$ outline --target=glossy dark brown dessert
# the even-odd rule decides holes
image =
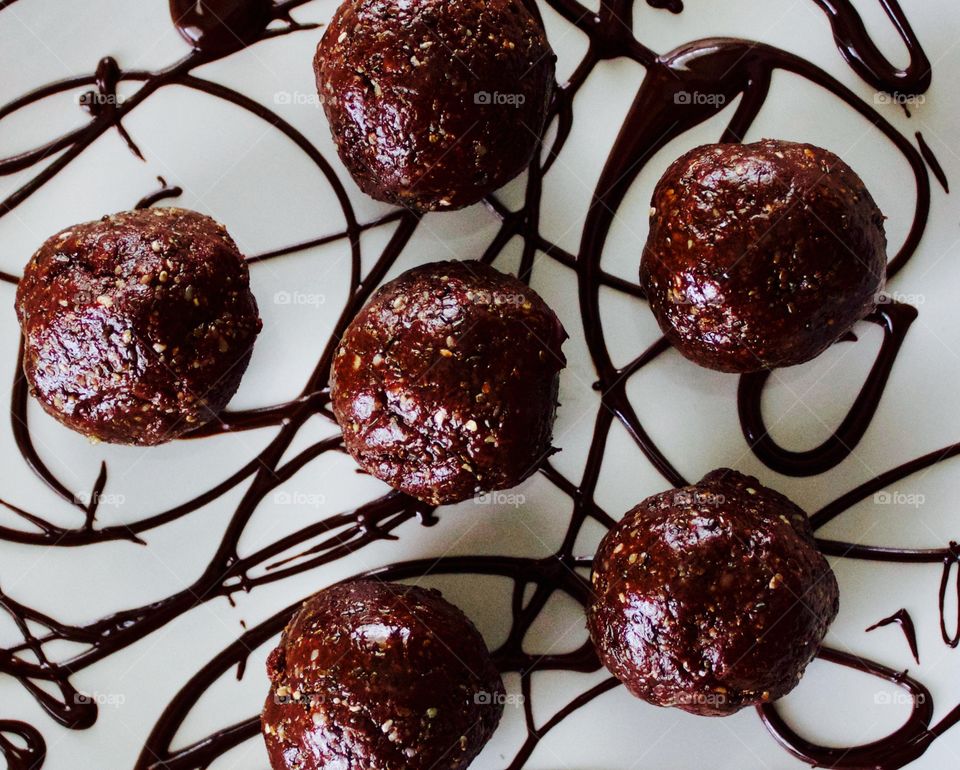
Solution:
[[[23,368],[33,394],[46,411],[67,426],[94,439],[123,444],[153,445],[168,441],[213,419],[236,392],[261,326],[244,259],[223,226],[202,214],[178,208],[155,208],[115,214],[69,228],[48,239],[30,260],[17,289],[16,307],[24,339]]]
[[[460,770],[467,767],[491,737],[503,713],[504,690],[502,681],[480,634],[468,618],[437,591],[378,581],[357,581],[331,587],[310,598],[285,628],[280,644],[267,659],[271,688],[260,722],[273,770],[319,770],[330,768],[377,770]]]
[[[658,706],[672,706],[700,715],[729,715],[745,707],[772,702],[794,688],[817,651],[838,610],[838,586],[831,568],[816,547],[806,513],[782,495],[760,485],[756,479],[725,468],[709,473],[698,484],[654,495],[631,510],[603,540],[593,562],[595,598],[588,609],[588,629],[603,663],[634,695]]]
[[[317,86],[341,158],[362,190],[376,199],[421,210],[450,210],[475,203],[525,170],[539,142],[554,86],[555,58],[540,22],[521,0],[347,0],[338,9],[320,44],[314,61]]]
[[[649,237],[642,256],[640,278],[652,310],[667,338],[684,356],[705,367],[730,372],[749,372],[799,364],[814,358],[873,310],[886,279],[886,240],[882,214],[858,175],[834,153],[811,145],[769,140],[747,145],[723,144],[698,147],[671,164],[653,194]]]
[[[556,315],[528,285],[483,263],[450,261],[430,264],[412,269],[382,287],[348,327],[336,354],[331,381],[332,404],[349,452],[369,473],[414,497],[435,504],[458,502],[481,492],[513,487],[532,473],[551,452],[551,434],[557,403],[559,372],[566,365],[561,346],[567,335]]]

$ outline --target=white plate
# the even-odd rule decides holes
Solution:
[[[147,160],[135,159],[115,129],[104,133],[50,181],[0,220],[0,271],[16,275],[42,240],[64,226],[130,207],[157,187],[158,174],[184,189],[176,202],[224,221],[246,255],[254,255],[344,230],[344,220],[330,184],[288,136],[246,110],[196,91],[171,86],[148,96],[123,122]],[[97,723],[87,731],[60,728],[16,679],[0,675],[0,718],[35,724],[48,746],[45,768],[132,767],[163,711],[196,672],[249,629],[333,581],[392,562],[471,554],[547,557],[558,548],[573,510],[569,497],[540,474],[494,504],[468,503],[441,511],[429,529],[414,520],[342,559],[237,593],[205,600],[96,663],[80,667],[69,681],[100,706]],[[681,474],[692,481],[719,465],[750,471],[812,512],[890,468],[960,439],[956,392],[960,363],[958,211],[934,179],[930,223],[915,256],[889,288],[919,309],[872,425],[851,456],[831,471],[802,480],[768,470],[747,447],[736,412],[737,378],[700,370],[669,351],[632,378],[626,391],[647,432]],[[957,10],[951,0],[902,0],[905,11],[933,64],[933,88],[910,105],[911,117],[859,77],[837,52],[826,16],[814,0],[689,0],[680,16],[636,2],[633,29],[644,45],[660,53],[691,40],[720,35],[757,39],[794,52],[821,66],[876,109],[912,142],[920,131],[952,180],[960,179]],[[170,597],[199,581],[250,484],[249,476],[198,510],[141,533],[146,546],[123,541],[64,548],[0,541],[0,590],[19,604],[74,627]],[[530,768],[787,768],[803,766],[772,739],[753,710],[713,721],[653,708],[615,688],[548,731],[525,765]],[[162,3],[16,1],[0,11],[0,103],[52,81],[92,73],[101,57],[111,54],[125,71],[161,69],[189,53]],[[89,495],[104,461],[108,470],[95,526],[130,524],[193,498],[241,468],[278,435],[278,426],[144,450],[89,444],[29,405],[29,431],[41,459],[72,493]],[[841,585],[842,608],[827,643],[909,673],[930,689],[936,723],[960,702],[960,655],[941,641],[937,599],[942,567],[830,557]],[[273,405],[298,396],[331,334],[348,289],[349,247],[343,238],[252,266],[253,284],[266,323],[233,409]],[[916,198],[908,165],[864,119],[814,84],[777,71],[767,103],[747,135],[809,141],[837,152],[862,175],[887,216],[892,253],[906,237]],[[575,254],[591,192],[644,72],[640,65],[618,58],[598,64],[575,101],[573,132],[545,181],[539,224],[544,238]],[[360,194],[337,160],[321,110],[315,103],[311,59],[320,31],[305,30],[268,40],[196,70],[195,75],[235,89],[279,114],[329,160],[362,224],[392,212]],[[809,449],[827,438],[849,408],[880,345],[880,329],[863,323],[857,343],[838,346],[813,363],[777,374],[763,401],[773,438],[791,449]],[[264,559],[255,554],[289,534],[381,495],[385,490],[340,453],[326,453],[266,493],[239,539],[240,557],[253,557],[252,577],[320,542],[318,536]],[[867,742],[894,731],[911,708],[901,690],[819,660],[780,707],[787,720],[809,738],[841,747]],[[960,537],[955,515],[956,465],[949,460],[884,487],[892,502],[869,495],[819,533],[829,538],[900,547],[941,548]],[[600,408],[593,365],[584,343],[574,272],[538,252],[532,281],[570,330],[553,465],[578,484]],[[651,157],[621,206],[602,258],[606,271],[635,283],[651,188],[668,163],[686,149],[718,138],[736,106],[732,105]],[[180,696],[194,706],[173,744],[177,749],[258,714],[267,686],[262,666],[274,636],[253,649],[241,680],[232,665],[217,682]],[[424,218],[387,277],[419,262],[478,257],[499,229],[496,216],[480,206]],[[594,497],[613,517],[668,484],[615,421]],[[84,514],[41,482],[20,456],[9,419],[0,425],[1,499],[68,529],[82,527]],[[23,152],[90,120],[75,101],[84,88],[73,88],[0,119],[0,158]],[[474,619],[493,648],[507,637],[512,584],[504,578],[433,575],[421,581],[439,587]],[[614,363],[625,365],[659,337],[642,301],[604,289],[601,314]],[[532,653],[572,651],[585,641],[582,610],[560,593],[543,610],[525,642]],[[537,726],[606,674],[535,673],[530,706]],[[481,770],[507,766],[526,738],[522,698],[512,697],[497,735],[474,765]],[[554,11],[542,5],[563,82],[586,53],[587,37]],[[11,384],[19,371],[12,285],[0,283],[0,382]],[[877,0],[856,0],[871,36],[894,62],[906,62],[903,45]],[[921,665],[916,665],[895,626],[865,634],[864,628],[903,607],[917,625]],[[957,766],[960,729],[945,732],[912,767]],[[258,736],[226,753],[212,768],[263,768],[267,758]],[[292,435],[281,464],[337,430],[322,414]],[[365,231],[361,242],[366,271],[398,227],[394,219]],[[333,0],[314,0],[293,11],[298,22],[325,22],[335,9]],[[0,199],[23,186],[56,154],[0,180]],[[90,644],[50,642],[43,651],[55,664],[89,652]],[[23,631],[0,611],[0,644],[9,649],[23,642]],[[603,530],[588,524],[575,551],[588,558]],[[517,237],[504,250],[496,265],[515,270],[523,248]],[[523,201],[522,179],[497,195],[512,207]],[[36,532],[24,519],[5,509],[0,525]],[[125,79],[119,95],[129,99],[141,84]],[[956,623],[955,601],[947,597],[948,630]],[[519,696],[518,675],[507,675],[508,690]],[[27,629],[41,638],[45,632],[39,617]]]

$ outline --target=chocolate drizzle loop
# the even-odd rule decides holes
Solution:
[[[897,0],[879,0],[886,14],[894,25],[908,51],[909,65],[901,70],[891,64],[874,43],[850,0],[813,0],[827,15],[839,50],[850,66],[868,83],[879,90],[893,93],[914,95],[926,92],[930,87],[932,79],[931,64]]]
[[[46,747],[44,739],[37,729],[30,725],[22,722],[11,720],[0,720],[0,752],[6,760],[8,770],[38,770],[43,765],[46,755]]]
[[[748,134],[768,95],[775,73],[787,72],[819,85],[883,133],[893,153],[908,162],[918,192],[910,231],[887,271],[892,279],[912,257],[925,230],[930,206],[930,172],[917,146],[870,105],[826,72],[794,54],[763,44],[728,38],[697,39],[659,56],[634,35],[632,0],[602,0],[596,14],[575,0],[547,0],[554,11],[589,37],[589,48],[553,101],[551,116],[557,127],[554,137],[530,170],[524,205],[513,212],[493,196],[486,202],[500,228],[481,258],[492,262],[515,236],[524,242],[518,274],[528,281],[539,253],[572,271],[603,408],[598,409],[582,479],[572,482],[547,461],[541,475],[570,499],[571,513],[559,551],[545,559],[481,555],[391,564],[374,573],[387,579],[415,579],[427,573],[491,576],[511,581],[511,623],[507,640],[495,654],[501,670],[520,673],[527,737],[508,768],[520,770],[546,735],[576,711],[617,686],[609,677],[575,698],[542,723],[535,722],[533,674],[542,670],[597,671],[599,664],[589,644],[563,655],[534,655],[524,646],[530,629],[558,592],[583,605],[588,600],[590,558],[574,557],[577,541],[588,521],[609,528],[615,521],[595,500],[608,437],[617,420],[669,484],[686,483],[669,456],[649,435],[628,397],[626,385],[670,348],[661,338],[627,367],[614,367],[600,311],[601,288],[642,298],[638,284],[606,272],[600,263],[613,221],[639,174],[656,152],[740,99],[719,139],[739,142]],[[104,58],[94,73],[49,84],[0,107],[0,120],[56,94],[85,90],[89,122],[40,146],[0,160],[0,175],[36,168],[35,174],[0,202],[1,217],[39,191],[105,132],[116,128],[138,154],[121,121],[163,86],[177,85],[232,104],[278,131],[320,171],[338,200],[345,223],[343,231],[250,257],[251,266],[325,243],[342,242],[350,252],[348,296],[328,340],[300,394],[287,403],[225,414],[223,423],[195,432],[193,439],[260,428],[274,431],[264,451],[229,476],[186,502],[118,526],[97,526],[94,507],[84,504],[40,457],[31,438],[25,380],[17,375],[11,393],[12,432],[24,461],[53,492],[74,507],[77,523],[67,527],[8,502],[3,503],[25,526],[0,528],[0,538],[24,546],[81,547],[120,539],[142,544],[144,533],[192,514],[234,490],[245,489],[206,568],[193,584],[159,600],[80,626],[67,624],[0,594],[0,609],[14,619],[23,641],[0,651],[0,671],[18,680],[59,723],[80,730],[96,720],[96,705],[72,688],[70,677],[134,644],[202,603],[282,580],[346,557],[373,543],[396,537],[401,528],[435,523],[437,510],[395,492],[321,519],[242,556],[239,543],[248,522],[265,499],[306,465],[342,448],[339,434],[287,454],[308,419],[332,420],[327,384],[337,339],[398,260],[420,225],[420,217],[404,210],[361,224],[334,168],[309,139],[276,112],[234,90],[191,74],[197,67],[264,40],[315,26],[295,22],[289,14],[307,0],[210,0],[200,3],[170,0],[171,17],[193,50],[161,71],[123,71],[114,59]],[[539,216],[544,179],[572,135],[575,99],[601,61],[621,57],[640,63],[647,72],[601,171],[576,254],[563,249],[539,232]],[[894,303],[882,305],[871,319],[885,332],[879,355],[849,414],[831,439],[809,452],[792,452],[776,445],[767,435],[759,404],[767,374],[742,379],[739,400],[744,432],[767,466],[802,477],[835,468],[865,435],[917,310]],[[934,739],[960,720],[960,706],[933,727],[930,692],[913,679],[873,662],[825,648],[820,657],[896,684],[914,701],[908,722],[888,736],[867,746],[826,748],[809,742],[792,729],[771,705],[760,715],[776,739],[795,755],[821,766],[896,769],[921,755]],[[173,742],[203,689],[245,667],[250,651],[273,640],[295,608],[291,605],[247,632],[203,667],[165,709],[146,742],[136,768],[200,769],[259,732],[257,714],[176,751]],[[814,0],[829,18],[839,50],[859,76],[876,89],[905,94],[923,93],[930,84],[929,62],[896,0],[879,0],[909,50],[910,65],[898,70],[879,52],[850,1]],[[916,550],[819,540],[824,552],[853,558],[944,565],[940,616],[958,556],[956,546]],[[958,444],[896,467],[844,494],[811,518],[818,529],[887,484],[960,455]],[[40,768],[46,751],[36,728],[10,721],[0,723],[0,745],[12,769]],[[362,254],[361,234],[388,225],[393,232],[379,255]],[[77,649],[68,659],[51,660],[48,647],[68,641]],[[138,202],[145,207],[181,192],[161,182],[162,189]],[[105,468],[91,484],[95,500],[111,482]],[[681,11],[679,0],[648,0],[649,6]],[[123,101],[116,96],[119,83],[135,87]],[[947,644],[957,643],[943,621],[941,631]],[[0,280],[14,285],[16,276],[0,272]],[[697,92],[711,99],[686,98]]]
[[[772,373],[762,372],[741,376],[738,394],[739,415],[744,435],[754,454],[771,469],[788,476],[807,477],[823,473],[842,463],[857,446],[873,420],[898,354],[910,327],[918,315],[916,309],[908,305],[894,302],[880,306],[867,320],[881,327],[884,337],[879,353],[856,400],[836,431],[825,441],[815,448],[800,452],[788,450],[778,445],[768,432],[762,413],[762,394]]]

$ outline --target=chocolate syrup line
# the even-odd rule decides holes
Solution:
[[[945,192],[949,193],[949,183],[946,175],[941,165],[926,141],[921,132],[917,131],[915,134],[920,152],[932,172]]]
[[[938,598],[941,636],[945,644],[952,648],[956,648],[960,643],[960,550],[956,542],[950,542],[949,555],[945,556],[943,562],[944,563]],[[950,634],[947,629],[945,613],[946,596],[949,585],[951,572],[955,572],[955,593],[957,604],[957,617],[954,634]]]
[[[880,350],[859,394],[839,426],[829,438],[813,449],[793,452],[778,445],[768,432],[762,411],[762,393],[771,373],[766,371],[742,376],[739,383],[738,396],[739,415],[744,436],[755,455],[769,468],[783,474],[796,477],[807,477],[821,474],[835,467],[845,460],[858,445],[872,422],[899,352],[911,325],[918,316],[916,309],[908,305],[897,303],[881,305],[867,320],[881,327],[884,337]]]
[[[837,46],[844,58],[863,80],[881,91],[915,95],[926,92],[931,85],[932,75],[931,63],[925,54],[902,9],[896,0],[880,0],[881,5],[898,32],[909,53],[909,65],[904,69],[898,69],[887,60],[874,43],[850,0],[813,0],[827,14]]]
[[[135,206],[134,209],[143,209],[148,208],[163,200],[175,198],[179,197],[183,192],[181,187],[174,185],[168,185],[164,177],[158,175],[157,180],[160,185],[160,189],[141,198]]]
[[[881,620],[865,629],[866,633],[891,625],[897,625],[903,633],[906,639],[913,657],[918,665],[920,664],[916,631],[914,623],[909,613],[906,609],[900,609],[892,615]]]
[[[43,765],[46,755],[46,746],[41,734],[32,726],[26,723],[12,720],[0,720],[0,753],[6,758],[8,770],[37,770]],[[19,743],[14,741],[10,736],[15,736]],[[0,5],[0,11],[5,6]]]
[[[821,659],[878,677],[898,686],[910,696],[912,707],[907,721],[898,729],[882,739],[858,746],[846,747],[830,747],[819,745],[805,739],[797,733],[783,720],[774,704],[768,704],[757,708],[761,718],[776,740],[791,754],[816,767],[845,768],[863,770],[867,768],[886,769],[902,768],[923,754],[937,735],[930,726],[933,714],[933,699],[928,689],[905,674],[847,653],[824,647],[817,656]],[[944,727],[947,719],[956,718],[952,713],[939,725]]]
[[[881,130],[911,166],[918,187],[914,221],[903,247],[888,267],[891,277],[909,260],[924,230],[929,210],[929,177],[922,155],[869,105],[824,72],[800,58],[768,46],[728,39],[698,40],[660,57],[633,37],[631,0],[606,0],[595,15],[574,0],[550,0],[554,10],[588,35],[591,46],[566,86],[559,89],[551,111],[558,130],[541,163],[533,164],[524,207],[515,213],[489,202],[502,223],[495,245],[482,255],[491,262],[512,236],[524,237],[520,274],[527,279],[537,250],[575,271],[588,344],[602,398],[581,482],[566,481],[548,462],[542,473],[572,500],[572,512],[559,553],[545,559],[470,556],[390,565],[375,572],[384,579],[419,578],[426,572],[494,575],[512,580],[512,622],[506,643],[495,654],[502,669],[520,671],[528,736],[509,768],[519,770],[545,733],[617,683],[608,679],[570,702],[539,729],[533,718],[532,673],[544,669],[595,671],[599,666],[589,644],[567,655],[536,657],[523,648],[526,635],[557,590],[585,604],[590,586],[579,572],[590,560],[571,556],[578,536],[588,517],[609,527],[613,519],[593,501],[613,419],[621,422],[653,464],[673,484],[684,480],[644,430],[626,396],[625,383],[667,349],[662,339],[626,368],[615,369],[607,351],[599,311],[601,285],[641,297],[638,286],[606,273],[599,263],[613,216],[644,163],[667,142],[718,113],[721,106],[675,104],[678,90],[696,90],[742,100],[722,137],[727,142],[743,139],[763,105],[775,70],[789,71],[824,87]],[[304,28],[289,19],[289,10],[304,0],[273,6],[270,17],[289,21],[288,29],[266,30],[261,0],[237,4],[250,18],[235,20],[243,35],[224,36],[222,29],[199,29],[193,53],[160,73],[125,72],[106,59],[95,76],[75,78],[40,89],[0,108],[0,118],[59,92],[95,84],[99,103],[114,108],[94,110],[90,123],[32,151],[0,161],[0,173],[12,173],[59,152],[54,161],[0,204],[0,217],[33,194],[108,129],[122,130],[121,119],[161,87],[174,84],[189,87],[247,110],[280,130],[323,172],[337,196],[347,226],[342,233],[259,255],[254,263],[344,238],[351,249],[350,293],[330,339],[299,397],[285,405],[227,413],[223,424],[197,432],[196,437],[263,427],[276,427],[276,435],[257,458],[194,500],[122,528],[129,534],[160,526],[193,512],[249,479],[249,484],[207,568],[192,586],[150,605],[124,610],[85,626],[68,626],[4,596],[2,607],[18,624],[25,642],[0,652],[0,670],[18,678],[37,698],[43,698],[37,680],[59,688],[63,703],[49,695],[43,704],[57,720],[80,728],[90,721],[91,709],[79,709],[69,676],[129,646],[203,602],[279,580],[343,558],[373,542],[396,536],[394,532],[414,519],[427,526],[436,520],[433,509],[394,492],[352,510],[332,515],[241,558],[237,545],[246,525],[266,496],[306,465],[330,451],[340,451],[339,437],[316,443],[281,465],[281,459],[306,420],[318,413],[330,419],[325,389],[337,338],[399,256],[416,229],[419,220],[406,211],[395,214],[396,231],[367,276],[361,270],[360,233],[374,224],[359,225],[342,184],[311,142],[273,112],[237,92],[189,74],[196,67],[237,49],[236,37],[247,43]],[[577,255],[567,254],[537,232],[542,182],[572,132],[574,98],[600,60],[627,56],[649,70],[601,175]],[[186,749],[171,751],[177,731],[196,701],[196,694],[225,673],[245,665],[250,649],[276,636],[293,610],[293,605],[248,632],[203,668],[167,707],[147,741],[137,767],[202,768],[258,731],[257,717],[217,732]],[[869,749],[821,749],[791,731],[772,708],[763,715],[774,735],[798,756],[819,756],[825,751],[880,758],[871,766],[893,770],[960,719],[960,708],[928,731],[932,703],[922,686],[877,664],[824,649],[821,657],[900,684],[915,701],[910,723]],[[923,53],[895,0],[880,0],[910,50],[911,67],[899,72],[881,56],[849,3],[817,2],[828,14],[841,50],[861,77],[877,79],[885,90],[924,91]],[[26,423],[27,389],[19,377],[13,391],[14,433],[23,458],[53,490],[72,502],[75,498],[36,455]],[[42,533],[40,539],[17,542],[49,545],[72,537],[76,546],[96,542],[111,531],[96,529],[91,506],[79,506],[84,523],[74,531],[43,530],[43,518],[21,511]],[[909,551],[855,546],[848,556],[912,562],[944,561],[946,585],[954,550]],[[48,661],[43,646],[58,640],[77,642],[89,648],[62,663]],[[861,486],[818,513],[820,527],[868,494]],[[888,480],[953,457],[955,447],[884,473]],[[124,102],[112,97],[120,80],[140,81],[140,88]],[[881,369],[863,388],[881,393],[888,374]],[[43,738],[34,730],[28,741],[42,764]],[[34,637],[26,621],[48,630]],[[103,472],[94,487],[104,490],[109,478]],[[10,762],[17,759],[0,743]],[[822,540],[829,547],[850,546]],[[534,596],[523,603],[529,586]]]

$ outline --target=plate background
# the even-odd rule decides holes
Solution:
[[[248,256],[342,230],[341,212],[325,180],[282,135],[233,106],[173,87],[153,95],[123,122],[148,160],[136,160],[114,130],[104,135],[40,191],[0,222],[0,270],[16,274],[44,238],[65,226],[129,207],[155,188],[158,173],[185,190],[176,202],[222,220]],[[934,180],[931,222],[916,256],[889,286],[920,308],[876,417],[853,456],[831,472],[806,480],[783,477],[767,469],[750,453],[736,420],[736,378],[699,370],[671,351],[630,381],[628,392],[642,422],[680,472],[692,480],[721,465],[749,471],[812,511],[881,471],[960,439],[956,389],[960,352],[956,299],[960,284],[958,211]],[[21,718],[39,727],[49,744],[46,768],[131,767],[160,712],[194,672],[248,627],[334,580],[390,562],[449,554],[547,555],[557,549],[571,509],[569,499],[538,475],[517,489],[524,506],[466,504],[441,510],[437,526],[403,525],[399,540],[376,543],[341,561],[244,594],[210,602],[72,679],[77,688],[104,701],[93,729],[74,733],[57,727],[14,680],[0,677],[0,718]],[[0,587],[7,595],[67,622],[81,623],[170,594],[197,579],[247,483],[199,511],[146,534],[147,548],[123,542],[59,550],[0,543]],[[567,720],[544,740],[527,765],[532,768],[787,768],[804,766],[777,747],[751,710],[724,720],[707,720],[647,706],[616,689]],[[52,80],[91,71],[109,53],[126,69],[158,69],[187,53],[162,2],[132,4],[111,0],[74,4],[21,0],[0,13],[0,104]],[[70,487],[89,491],[104,459],[110,471],[98,524],[128,522],[189,498],[244,464],[274,436],[273,428],[143,450],[89,444],[30,406],[30,429],[43,458]],[[832,559],[840,581],[842,610],[827,642],[910,672],[933,691],[936,719],[959,702],[960,655],[940,640],[936,600],[941,568]],[[265,326],[233,408],[278,404],[299,393],[333,327],[346,293],[347,246],[341,241],[254,266],[251,272]],[[837,152],[858,171],[887,215],[892,254],[909,227],[915,196],[909,169],[868,124],[820,88],[778,72],[766,105],[747,140],[770,136],[816,143]],[[810,58],[872,104],[876,95],[837,54],[826,18],[812,1],[689,0],[679,17],[636,3],[635,29],[642,42],[660,52],[695,38],[726,35],[762,40]],[[545,182],[540,231],[551,241],[575,252],[591,190],[644,70],[633,62],[602,62],[576,101],[574,133]],[[266,42],[196,71],[268,105],[306,135],[336,167],[362,223],[390,212],[355,189],[337,160],[314,90],[310,62],[320,31],[305,31]],[[826,438],[850,405],[879,345],[880,330],[864,323],[860,343],[837,346],[813,363],[779,373],[763,401],[773,437],[792,449],[810,448]],[[850,744],[883,736],[902,722],[908,706],[874,680],[818,661],[782,707],[793,724],[820,741]],[[877,107],[907,136],[921,130],[952,181],[958,178],[958,11],[950,0],[903,0],[902,4],[934,66],[934,84],[909,121],[895,104]],[[824,537],[915,547],[941,547],[960,537],[955,515],[956,468],[948,462],[901,482],[892,492],[923,494],[920,506],[860,503],[821,532]],[[553,464],[570,479],[580,478],[599,402],[579,320],[573,273],[541,256],[532,281],[571,331],[554,442],[563,449]],[[354,473],[349,457],[328,454],[299,473],[262,504],[244,532],[240,551],[249,552],[315,520],[383,493],[381,483]],[[668,163],[691,146],[717,139],[734,106],[652,157],[621,209],[603,255],[604,269],[634,282],[653,185]],[[441,259],[477,257],[499,225],[483,206],[464,211],[426,217],[389,277],[415,264]],[[241,682],[228,675],[199,700],[180,738],[186,743],[257,712],[267,689],[262,664],[272,643],[253,651]],[[616,425],[611,434],[596,501],[614,516],[668,485]],[[78,513],[50,492],[23,464],[6,420],[0,426],[0,498],[74,527]],[[427,578],[474,619],[492,647],[505,637],[510,585],[501,579]],[[66,93],[0,122],[0,158],[28,148],[88,119]],[[615,363],[625,365],[660,335],[644,303],[604,290],[604,324]],[[586,636],[579,607],[557,599],[529,636],[529,650],[573,650]],[[538,674],[533,682],[538,723],[605,675]],[[586,50],[583,33],[543,8],[562,83]],[[522,710],[508,705],[500,731],[473,767],[501,768],[523,740]],[[0,286],[0,383],[12,383],[18,365],[12,286]],[[902,607],[909,609],[917,624],[922,665],[917,668],[895,627],[864,634],[865,627]],[[875,0],[855,2],[880,47],[898,63],[906,58],[898,38]],[[916,768],[953,767],[960,756],[960,730],[935,742]],[[258,739],[225,755],[213,768],[263,769],[267,761]],[[336,431],[319,416],[304,427],[287,456]],[[336,3],[316,0],[293,13],[299,21],[327,21]],[[390,223],[365,233],[364,255],[377,255],[395,227]],[[0,178],[0,198],[27,180],[36,169]],[[589,556],[602,532],[588,525],[576,551]],[[496,263],[503,270],[517,265],[521,243],[515,239]],[[20,639],[9,619],[0,615],[0,644]],[[522,180],[501,191],[500,200],[519,206]],[[24,526],[5,511],[0,523]],[[314,299],[285,302],[296,291]]]

